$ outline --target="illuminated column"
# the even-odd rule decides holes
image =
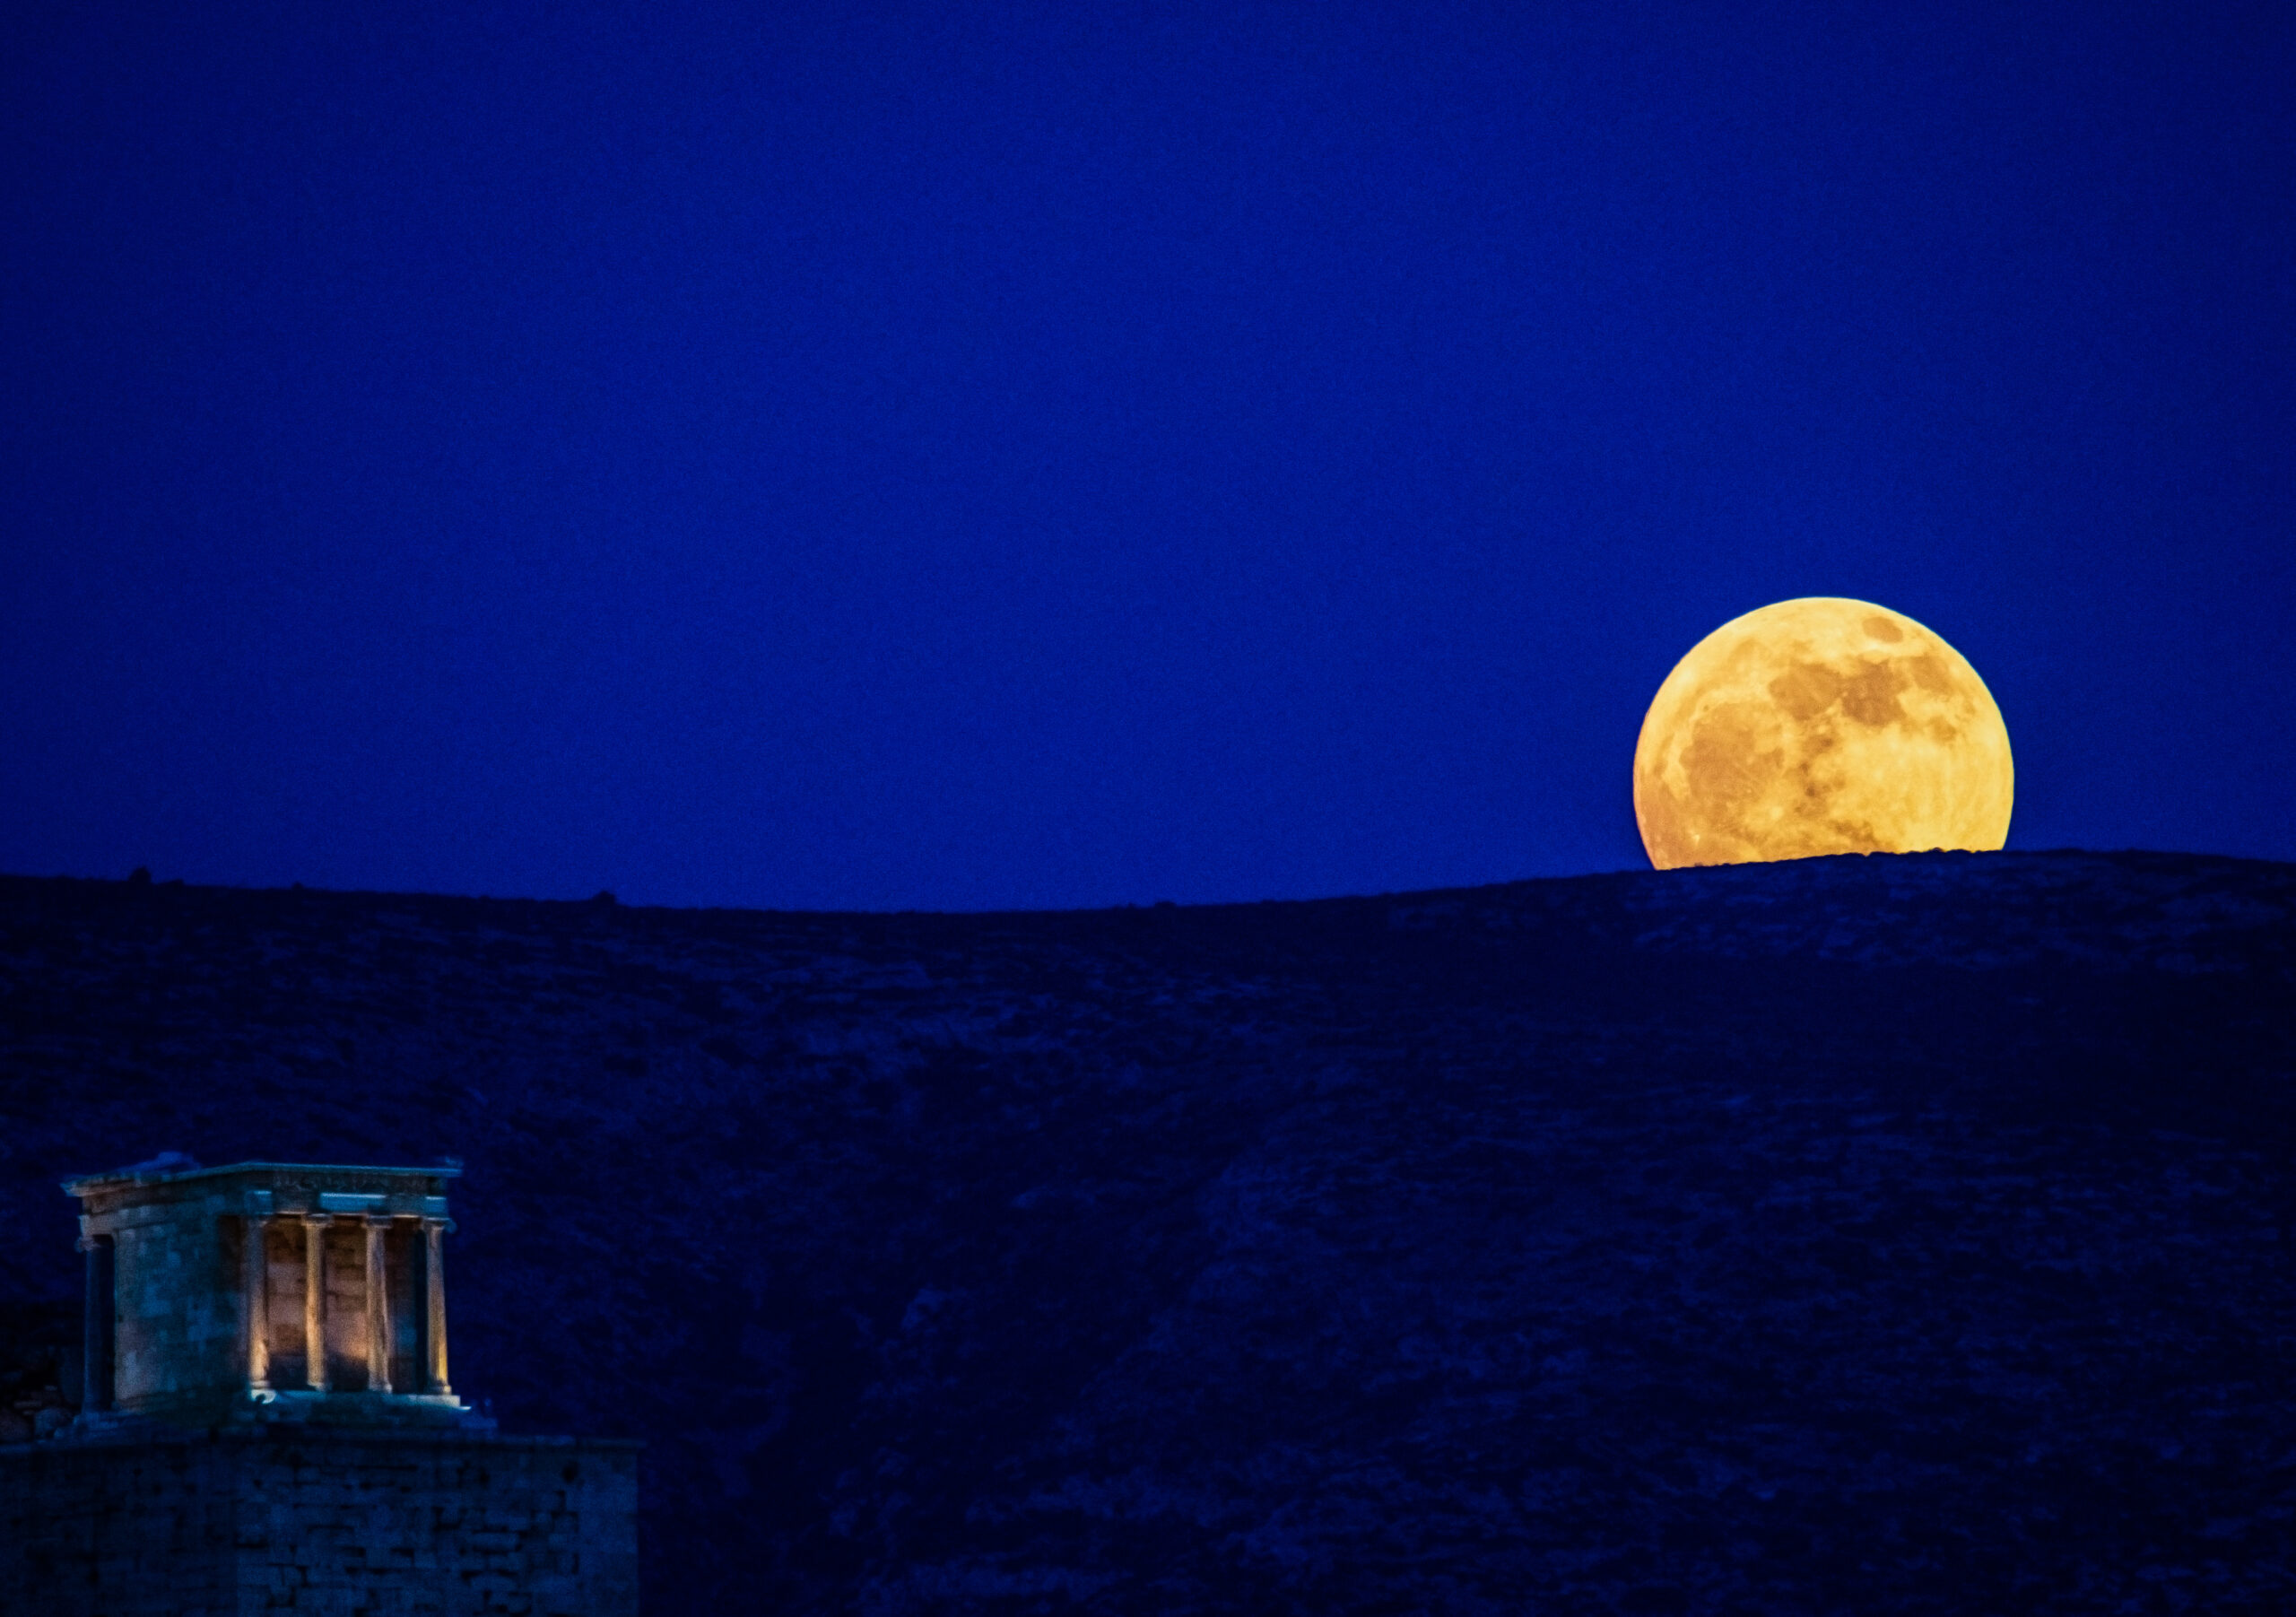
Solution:
[[[253,1395],[271,1390],[269,1377],[268,1304],[266,1239],[269,1220],[251,1212],[243,1218],[244,1231],[242,1275],[243,1311],[246,1322],[246,1365],[247,1390]]]
[[[322,1212],[304,1214],[306,1274],[304,1301],[304,1329],[307,1385],[312,1391],[328,1391],[325,1333],[325,1306],[326,1290],[325,1233],[332,1217]]]
[[[391,1326],[387,1290],[386,1238],[392,1221],[387,1215],[370,1215],[365,1219],[366,1296],[367,1331],[366,1353],[369,1392],[387,1393],[392,1390],[390,1377]]]
[[[448,1221],[425,1219],[422,1225],[424,1239],[425,1315],[424,1346],[425,1353],[424,1392],[431,1395],[448,1395],[451,1392],[448,1372],[447,1331],[442,1256],[442,1237],[450,1225]]]

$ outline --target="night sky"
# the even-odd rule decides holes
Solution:
[[[802,908],[1007,908],[1309,897],[1641,866],[1628,772],[1641,713],[1674,660],[1725,619],[1792,595],[1876,599],[1944,635],[1991,684],[2017,752],[2013,848],[2143,847],[2295,859],[2296,13],[2284,5],[2110,7],[769,6],[8,6],[0,23],[1,870],[168,879]]]

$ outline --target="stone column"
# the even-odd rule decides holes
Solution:
[[[387,1394],[391,1391],[390,1365],[392,1335],[387,1282],[386,1239],[392,1221],[387,1215],[369,1215],[364,1219],[366,1240],[365,1249],[367,1333],[366,1346],[368,1391]]]
[[[244,1242],[242,1274],[243,1309],[246,1321],[246,1390],[251,1394],[263,1394],[271,1391],[266,1237],[269,1220],[252,1211],[243,1217]]]
[[[114,1390],[114,1245],[110,1236],[84,1236],[79,1244],[85,1256],[85,1291],[83,1318],[83,1410],[89,1412],[104,1412],[112,1409]]]
[[[424,1219],[422,1225],[424,1239],[425,1315],[424,1319],[424,1390],[427,1395],[442,1396],[452,1394],[448,1373],[447,1330],[442,1256],[442,1237],[451,1224],[446,1220]]]
[[[307,1385],[312,1391],[328,1391],[325,1326],[326,1282],[325,1233],[333,1218],[325,1213],[311,1213],[303,1216],[306,1263],[304,1308],[304,1327]]]

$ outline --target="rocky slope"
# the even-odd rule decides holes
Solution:
[[[450,1260],[457,1380],[511,1428],[646,1438],[648,1607],[654,1612],[2286,1612],[2296,1591],[2296,868],[2200,857],[2058,854],[1846,859],[1297,904],[986,916],[801,915],[13,879],[0,881],[0,1346],[22,1399],[73,1331],[77,1268],[60,1176],[151,1156],[466,1162]]]

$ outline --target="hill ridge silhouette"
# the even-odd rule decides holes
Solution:
[[[203,1160],[465,1161],[448,1266],[457,1382],[509,1426],[647,1439],[646,1594],[651,1609],[912,1612],[2277,1610],[2295,1577],[2296,866],[2192,855],[2063,853],[1872,856],[1261,904],[970,914],[806,913],[0,877],[0,1337],[33,1370],[73,1327],[77,1271],[62,1176],[182,1149]]]

